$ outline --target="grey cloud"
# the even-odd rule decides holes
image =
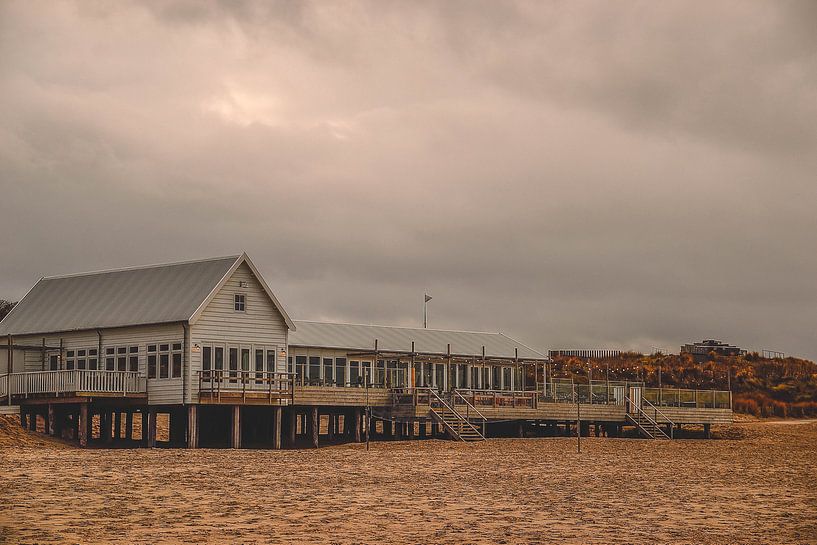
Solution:
[[[0,190],[0,298],[17,298],[41,275],[249,251],[294,317],[416,325],[424,289],[433,293],[432,326],[500,330],[538,347],[605,345],[646,350],[715,335],[752,348],[773,348],[815,357],[817,238],[815,167],[815,40],[805,21],[814,14],[808,4],[722,3],[704,11],[684,4],[513,3],[360,3],[151,2],[145,3],[53,3],[46,10],[23,2],[0,6]]]

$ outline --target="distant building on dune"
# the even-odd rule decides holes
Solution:
[[[560,357],[576,357],[594,359],[612,357],[617,357],[621,354],[621,350],[607,349],[557,349],[553,350],[549,350],[549,358]]]
[[[709,360],[711,354],[723,356],[734,356],[745,355],[747,351],[737,346],[731,345],[722,341],[713,339],[709,339],[698,342],[685,344],[680,347],[681,354],[685,353],[692,354],[695,361],[700,362]]]

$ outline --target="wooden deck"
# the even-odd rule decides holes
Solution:
[[[387,407],[391,405],[392,396],[389,390],[382,388],[369,388],[368,393],[366,388],[327,387],[317,386],[295,386],[293,405],[352,407],[364,407],[368,405],[374,407]]]

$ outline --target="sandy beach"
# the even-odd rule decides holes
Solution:
[[[576,438],[496,439],[479,444],[430,441],[375,443],[367,454],[363,445],[344,445],[313,450],[82,450],[23,432],[0,447],[0,536],[4,543],[546,543],[817,543],[817,423],[813,422],[746,422],[720,432],[724,439],[663,442],[629,439],[584,439],[582,454],[576,454]]]

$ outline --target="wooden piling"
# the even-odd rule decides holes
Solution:
[[[118,411],[113,412],[114,422],[114,438],[117,442],[121,440],[121,431],[122,425],[121,427],[122,418],[121,420],[122,413]]]
[[[356,443],[362,443],[362,410],[358,408],[355,410],[354,433],[354,439]]]
[[[141,436],[140,438],[143,446],[148,447],[149,445],[149,436],[148,432],[149,428],[149,417],[150,413],[149,408],[145,407],[141,409]]]
[[[78,423],[78,436],[80,447],[86,447],[88,443],[89,424],[88,405],[87,403],[80,404]]]
[[[281,449],[281,440],[282,408],[280,407],[273,407],[273,421],[272,425],[273,429],[272,431],[273,435],[273,449]]]
[[[52,404],[48,404],[47,411],[47,421],[46,432],[51,436],[56,436],[57,421],[57,417],[54,405]]]
[[[241,407],[237,405],[232,406],[231,441],[231,448],[241,448],[241,416],[240,411]]]
[[[188,405],[187,418],[187,448],[194,449],[198,448],[198,405],[192,404]]]
[[[126,413],[125,434],[125,439],[129,441],[133,439],[133,411],[129,409]]]
[[[289,410],[289,446],[294,447],[296,443],[297,421],[297,415],[294,409]]]
[[[154,409],[149,409],[148,411],[149,419],[148,417],[147,436],[147,445],[150,449],[156,447],[157,427],[157,411]]]
[[[319,445],[319,423],[320,425],[318,409],[316,406],[311,409],[311,417],[309,423],[307,427],[310,433],[312,446],[317,449]]]
[[[113,440],[112,433],[112,422],[114,414],[116,414],[109,410],[105,410],[100,413],[101,420],[100,427],[101,438],[105,443],[109,443]]]

